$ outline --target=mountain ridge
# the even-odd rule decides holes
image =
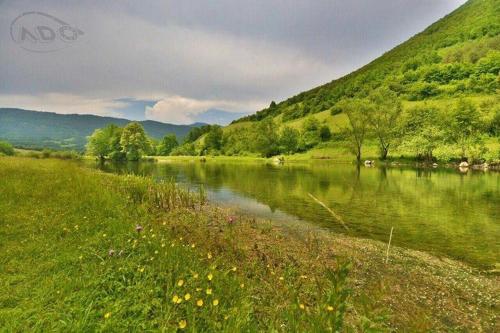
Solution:
[[[10,142],[15,146],[27,148],[43,148],[77,150],[83,150],[85,146],[87,136],[91,135],[94,130],[112,124],[123,126],[132,121],[128,119],[85,114],[62,114],[45,111],[27,110],[19,108],[0,108],[0,140],[5,140]],[[151,137],[158,140],[167,134],[174,134],[180,139],[184,138],[193,127],[199,127],[199,124],[187,125],[179,125],[169,124],[152,120],[137,121],[143,125],[147,134]]]

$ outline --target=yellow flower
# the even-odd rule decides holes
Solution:
[[[83,258],[82,254],[81,256],[80,254],[79,259],[82,260]]]
[[[198,292],[202,290],[202,288],[196,288],[196,292],[197,290]]]
[[[300,305],[299,303],[299,308],[303,310],[305,309],[305,305],[301,303]]]
[[[217,306],[219,304],[219,300],[218,299],[214,299],[212,303],[213,303],[214,306]]]
[[[155,253],[156,254],[160,253],[156,250]]]
[[[174,295],[172,299],[172,301],[175,305],[178,301],[179,297],[176,295]]]
[[[194,279],[197,279],[199,277],[198,273],[195,273],[193,276]]]
[[[202,299],[198,299],[196,303],[196,304],[198,307],[202,307],[203,305],[203,300]]]
[[[193,244],[192,243],[191,248],[195,248],[195,244]]]
[[[208,260],[209,259],[212,259],[212,254],[209,252],[207,255]]]
[[[229,317],[229,315],[225,315],[224,318],[224,320],[227,320]]]
[[[179,322],[179,328],[182,329],[186,328],[187,324],[186,320],[182,320],[180,321]]]
[[[138,270],[140,273],[144,272],[144,267],[140,267],[142,268],[138,268]]]
[[[111,316],[111,312],[107,312],[104,316],[105,319],[109,319]]]
[[[245,286],[244,282],[243,284],[242,282],[240,285],[240,288],[244,288]]]
[[[182,241],[183,239],[183,237],[180,237],[179,240]]]
[[[213,278],[213,276],[210,272],[207,276],[207,277],[210,282]]]
[[[103,236],[104,238],[108,235],[104,233],[102,236]]]
[[[237,268],[238,267],[232,267],[231,271],[232,270],[234,272],[236,272]]]
[[[329,304],[327,307],[327,310],[331,312],[332,311],[335,309],[331,306]]]
[[[212,293],[212,289],[208,288],[206,290],[206,294],[209,295],[213,294]]]
[[[284,277],[280,276],[282,277],[279,277],[279,280],[282,281],[284,280]]]
[[[300,278],[303,279],[307,279],[307,276],[305,275],[301,275]]]
[[[187,302],[191,297],[191,296],[188,292],[187,294],[185,294],[184,298]]]
[[[184,284],[184,279],[183,281],[182,279],[178,281],[177,286],[182,287]]]

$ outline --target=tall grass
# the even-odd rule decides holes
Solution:
[[[6,331],[131,331],[249,332],[264,331],[289,332],[320,332],[341,330],[350,292],[347,286],[348,265],[341,265],[339,269],[312,270],[310,264],[299,264],[290,253],[284,254],[282,244],[271,234],[255,226],[247,226],[243,234],[235,230],[238,226],[219,210],[204,207],[205,193],[188,192],[170,181],[157,183],[148,178],[110,175],[83,169],[74,163],[50,159],[0,158],[0,326]]]

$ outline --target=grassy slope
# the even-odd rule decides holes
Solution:
[[[471,0],[454,12],[430,26],[424,31],[358,70],[346,76],[298,95],[278,104],[274,119],[280,127],[289,126],[300,129],[306,118],[313,117],[328,125],[333,133],[338,132],[347,125],[347,119],[343,114],[332,116],[330,112],[332,107],[326,107],[320,112],[308,114],[304,117],[292,120],[283,121],[283,114],[295,107],[301,108],[304,103],[321,103],[327,100],[331,106],[340,98],[349,96],[349,86],[356,85],[367,86],[380,84],[373,77],[379,76],[383,78],[400,75],[401,68],[406,61],[419,57],[436,49],[439,44],[448,39],[452,39],[476,29],[493,24],[498,24],[496,18],[500,13],[500,8],[497,2],[492,0]],[[456,94],[440,96],[418,101],[409,101],[403,96],[403,105],[404,109],[425,103],[446,109],[455,104],[458,98],[462,97],[471,101],[479,107],[484,101],[490,101],[494,106],[497,101],[496,93]],[[312,158],[325,157],[341,161],[351,161],[353,158],[346,149],[340,146],[338,142],[330,142],[303,154],[294,155],[291,159],[299,160]],[[493,38],[483,37],[482,39],[460,42],[450,46],[438,48],[438,54],[443,57],[455,50],[460,49],[467,50],[474,49],[477,45]],[[366,158],[377,158],[377,147],[376,142],[367,142],[364,154]],[[226,131],[242,127],[255,126],[255,121],[248,121],[244,118],[237,122],[226,127]],[[491,150],[496,151],[500,149],[498,141],[493,139],[488,141],[487,145]],[[396,156],[403,154],[409,155],[408,152],[396,151],[391,155]],[[449,89],[448,85],[441,85],[442,90]]]
[[[392,247],[389,265],[385,263],[385,244],[335,235],[316,230],[290,230],[244,217],[237,217],[235,223],[228,223],[228,212],[213,207],[199,206],[197,197],[174,188],[172,184],[154,185],[150,180],[133,177],[120,177],[83,169],[73,162],[0,157],[0,326],[7,331],[89,331],[158,330],[175,331],[183,319],[187,321],[187,331],[253,331],[262,330],[319,332],[327,329],[334,317],[327,307],[344,288],[338,270],[332,281],[339,281],[337,289],[326,276],[326,270],[338,267],[337,261],[349,260],[353,265],[347,282],[353,293],[348,302],[346,321],[350,331],[359,331],[368,327],[388,327],[414,331],[427,331],[432,328],[439,331],[494,331],[499,277],[484,275],[454,261],[440,260],[419,252]],[[191,298],[174,305],[173,296],[184,297],[189,293]],[[135,231],[136,223],[145,227],[140,235]],[[202,308],[194,303],[203,298]],[[110,249],[116,250],[113,256],[107,255]],[[207,295],[207,288],[212,289],[212,295]]]

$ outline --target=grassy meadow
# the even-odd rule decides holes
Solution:
[[[458,262],[436,258],[420,252],[391,247],[390,256],[386,258],[386,244],[327,233],[320,230],[292,230],[244,216],[236,216],[230,211],[208,205],[203,192],[191,193],[170,182],[156,183],[150,178],[111,175],[87,169],[74,161],[20,157],[0,157],[0,327],[7,332],[36,331],[135,331],[310,332],[343,331],[349,332],[406,331],[495,331],[497,327],[498,276],[476,270]]]

